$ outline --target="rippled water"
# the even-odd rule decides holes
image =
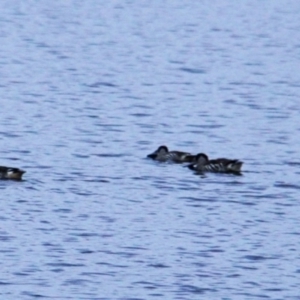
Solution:
[[[0,125],[1,165],[20,167],[27,171],[22,182],[0,181],[2,212],[0,216],[0,299],[116,299],[120,300],[157,299],[300,299],[299,286],[300,163],[299,154],[300,74],[298,70],[300,43],[299,1],[184,1],[71,1],[59,2],[27,0],[23,1],[2,1],[0,18],[1,112]],[[237,158],[244,161],[243,176],[212,174],[196,175],[183,165],[156,162],[146,159],[146,155],[164,143],[171,149],[206,153],[213,158],[221,157]]]

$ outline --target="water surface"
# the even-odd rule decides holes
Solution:
[[[61,3],[27,0],[20,3],[16,1],[2,1],[0,14],[1,116],[0,121],[1,165],[20,167],[27,171],[22,182],[0,181],[2,208],[0,219],[0,294],[3,299],[109,299],[124,300],[153,299],[299,299],[299,198],[300,194],[299,117],[300,76],[298,71],[300,39],[299,3],[295,1],[225,1],[217,4],[210,1],[193,2],[165,1],[120,2],[72,1]],[[196,175],[183,165],[153,162],[145,156],[164,143],[171,149],[206,153],[212,158],[222,157],[237,158],[244,161],[243,176],[216,174]]]

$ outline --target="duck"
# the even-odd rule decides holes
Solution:
[[[170,161],[178,163],[190,162],[188,163],[194,162],[195,156],[190,153],[186,152],[178,151],[169,151],[168,147],[164,145],[160,146],[159,146],[157,150],[156,150],[152,153],[147,155],[147,157],[157,161],[163,162]]]
[[[205,172],[226,173],[240,174],[241,173],[241,169],[243,162],[239,160],[235,159],[219,158],[210,160],[208,156],[204,153],[200,153],[195,156],[195,161],[189,165],[187,166],[192,170],[196,170],[194,171],[202,173]]]
[[[18,180],[22,180],[22,177],[23,175],[26,171],[23,170],[18,168],[10,167],[0,166],[0,179],[5,179]]]

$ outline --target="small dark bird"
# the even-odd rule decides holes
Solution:
[[[22,180],[22,176],[25,172],[25,171],[18,168],[14,168],[10,167],[0,166],[0,179],[5,179],[18,180]]]
[[[169,151],[167,147],[168,146],[160,146],[157,150],[146,156],[154,160],[161,161],[161,162],[172,161],[177,163],[192,162],[194,161],[195,156],[190,153],[179,151]]]
[[[234,173],[239,174],[241,171],[241,169],[243,162],[236,159],[233,159],[221,158],[209,160],[208,156],[204,153],[200,153],[195,156],[195,161],[189,165],[188,166],[189,168],[198,172],[206,172],[227,173]]]

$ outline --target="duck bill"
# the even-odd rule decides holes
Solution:
[[[194,163],[190,163],[192,164],[187,164],[189,165],[185,166],[192,170],[195,170],[195,167]]]
[[[157,155],[155,152],[147,155],[148,158],[155,159]]]

